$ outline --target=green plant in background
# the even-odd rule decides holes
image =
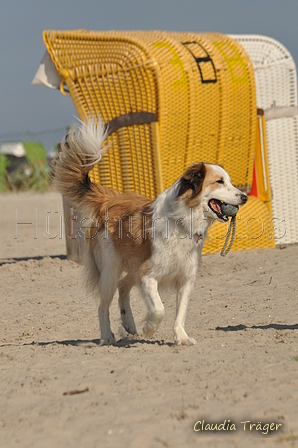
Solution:
[[[9,166],[9,162],[8,158],[4,155],[0,155],[0,191],[5,191],[7,188],[7,169]]]
[[[28,163],[10,173],[7,173],[7,179],[9,190],[13,191],[17,191],[34,190],[44,192],[49,186],[49,164],[45,161],[37,161],[32,163]]]
[[[10,172],[6,169],[9,167],[9,161],[7,157],[3,155],[0,155],[0,191],[17,191],[34,190],[43,192],[50,187],[49,179],[50,169],[46,156],[45,148],[39,142],[22,142],[26,152],[26,163]]]
[[[24,141],[22,142],[26,152],[26,158],[29,164],[41,161],[46,161],[46,153],[45,149],[41,143],[37,142],[28,142]]]

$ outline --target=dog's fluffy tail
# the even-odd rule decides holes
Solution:
[[[104,200],[107,188],[91,183],[88,174],[93,165],[100,161],[109,146],[101,147],[107,136],[107,131],[99,119],[97,124],[94,118],[89,118],[87,122],[80,122],[80,126],[70,133],[60,145],[59,158],[55,166],[52,182],[53,186],[79,211],[83,213],[86,217],[94,215],[95,204],[97,211]]]

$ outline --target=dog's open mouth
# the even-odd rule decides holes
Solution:
[[[212,211],[217,215],[218,219],[226,222],[228,221],[228,217],[222,213],[222,206],[223,202],[215,199],[211,199],[208,203],[209,206]]]

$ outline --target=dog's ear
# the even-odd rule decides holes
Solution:
[[[180,184],[178,193],[177,197],[182,196],[186,191],[191,190],[192,192],[191,197],[195,196],[201,192],[204,179],[205,178],[206,170],[204,163],[198,163],[193,165],[187,169],[183,175],[180,180]]]

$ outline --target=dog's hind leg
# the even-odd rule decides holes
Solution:
[[[158,328],[164,316],[165,312],[161,299],[158,292],[158,285],[157,280],[148,276],[142,277],[141,285],[143,296],[148,309],[146,321],[143,328],[143,332],[146,337],[151,337],[155,332]]]
[[[131,309],[130,302],[130,291],[134,284],[133,278],[128,274],[118,282],[119,298],[118,300],[121,316],[122,325],[127,332],[131,334],[135,334],[137,333],[135,324]]]
[[[100,301],[99,305],[98,310],[99,323],[101,332],[101,345],[106,345],[115,344],[116,342],[114,335],[111,330],[110,326],[109,309],[111,303],[116,290],[117,284],[117,279],[111,278],[107,272],[106,275],[110,277],[108,281],[104,280],[104,275],[101,276],[100,283],[99,287],[100,293]]]
[[[102,243],[95,252],[94,250],[94,260],[96,264],[98,272],[98,277],[96,291],[100,298],[98,309],[99,322],[101,333],[101,345],[115,344],[115,338],[111,330],[110,326],[109,309],[118,284],[118,281],[121,274],[121,261],[115,252],[113,245],[110,240],[100,242]]]

